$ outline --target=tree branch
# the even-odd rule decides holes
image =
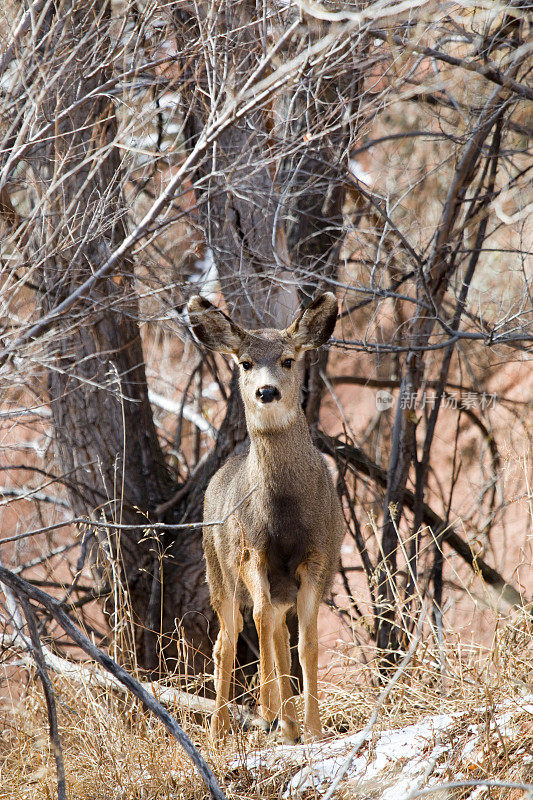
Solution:
[[[501,597],[505,602],[514,607],[523,607],[523,601],[519,592],[511,585],[492,567],[473,551],[469,543],[464,541],[427,503],[423,503],[423,520],[430,528],[434,536],[447,543],[471,568],[475,572],[480,574],[486,584],[492,587]],[[364,474],[384,488],[387,484],[387,472],[368,457],[360,448],[349,444],[336,437],[329,436],[321,431],[317,431],[317,445],[322,452],[336,459],[340,458],[355,474],[360,473]],[[403,494],[403,502],[408,509],[413,510],[415,506],[415,494],[405,487]]]

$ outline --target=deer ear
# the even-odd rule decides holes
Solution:
[[[187,307],[193,332],[201,343],[211,350],[232,355],[236,354],[245,335],[244,331],[238,326],[223,312],[201,296],[196,295],[189,300]]]
[[[326,343],[332,334],[335,327],[338,310],[338,305],[335,295],[329,291],[317,297],[307,308],[306,307],[286,330],[286,334],[292,338],[296,348],[303,350],[310,350],[318,347]]]

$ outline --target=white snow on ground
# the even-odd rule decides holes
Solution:
[[[267,771],[292,775],[284,789],[283,797],[296,800],[312,787],[319,797],[324,795],[331,784],[342,770],[352,750],[359,748],[344,778],[357,793],[372,789],[372,796],[384,800],[406,800],[413,790],[442,782],[441,776],[446,767],[446,754],[454,749],[453,731],[461,730],[461,751],[453,754],[454,763],[471,760],[482,748],[486,730],[485,724],[465,727],[459,724],[466,718],[463,714],[443,714],[425,718],[418,722],[401,728],[371,733],[363,743],[360,733],[329,740],[292,746],[275,744],[239,757],[230,766],[235,769],[243,767],[260,777]],[[533,713],[533,697],[526,697],[514,705],[515,711],[501,707],[493,715],[493,726],[497,725],[502,736],[512,735],[517,711]],[[473,789],[471,796],[472,800],[478,795]],[[375,794],[378,787],[381,794]]]
[[[403,765],[401,779],[382,793],[382,800],[395,800],[414,787],[417,777],[425,775],[428,765],[446,751],[447,747],[436,743],[439,732],[446,730],[452,723],[452,716],[440,715],[400,729],[383,731],[372,746],[367,743],[362,745],[346,776],[351,782],[358,778],[373,784],[385,772],[390,772]],[[353,748],[360,744],[361,734],[354,734],[332,740],[293,746],[281,745],[250,753],[246,758],[246,768],[251,771],[278,770],[282,764],[290,771],[302,764],[286,786],[283,797],[296,798],[310,787],[326,790],[338,774]],[[236,760],[231,766],[235,768],[240,765]]]

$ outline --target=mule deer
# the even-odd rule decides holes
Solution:
[[[213,651],[216,701],[211,727],[214,738],[220,737],[229,727],[228,701],[237,640],[243,625],[242,609],[251,607],[260,642],[260,713],[269,725],[278,718],[285,740],[295,741],[299,734],[296,708],[291,689],[289,634],[286,622],[287,612],[295,607],[298,619],[298,649],[303,675],[305,733],[315,737],[322,733],[317,694],[318,635],[317,620],[319,606],[337,568],[343,531],[343,518],[340,503],[325,461],[313,444],[300,401],[301,371],[297,364],[304,351],[323,346],[334,330],[338,305],[333,293],[321,294],[285,329],[244,330],[208,301],[197,295],[187,304],[192,326],[197,338],[210,349],[231,355],[239,366],[239,381],[250,441],[248,452],[230,457],[211,479],[205,494],[204,522],[225,521],[204,528],[203,539],[211,601],[220,621],[220,631]]]

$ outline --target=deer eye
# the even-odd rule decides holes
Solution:
[[[281,363],[282,367],[286,369],[290,369],[291,368],[294,361],[294,359],[290,358],[285,358]]]
[[[253,364],[249,361],[245,360],[245,361],[240,362],[241,367],[242,365],[243,370],[248,371],[252,368]]]

